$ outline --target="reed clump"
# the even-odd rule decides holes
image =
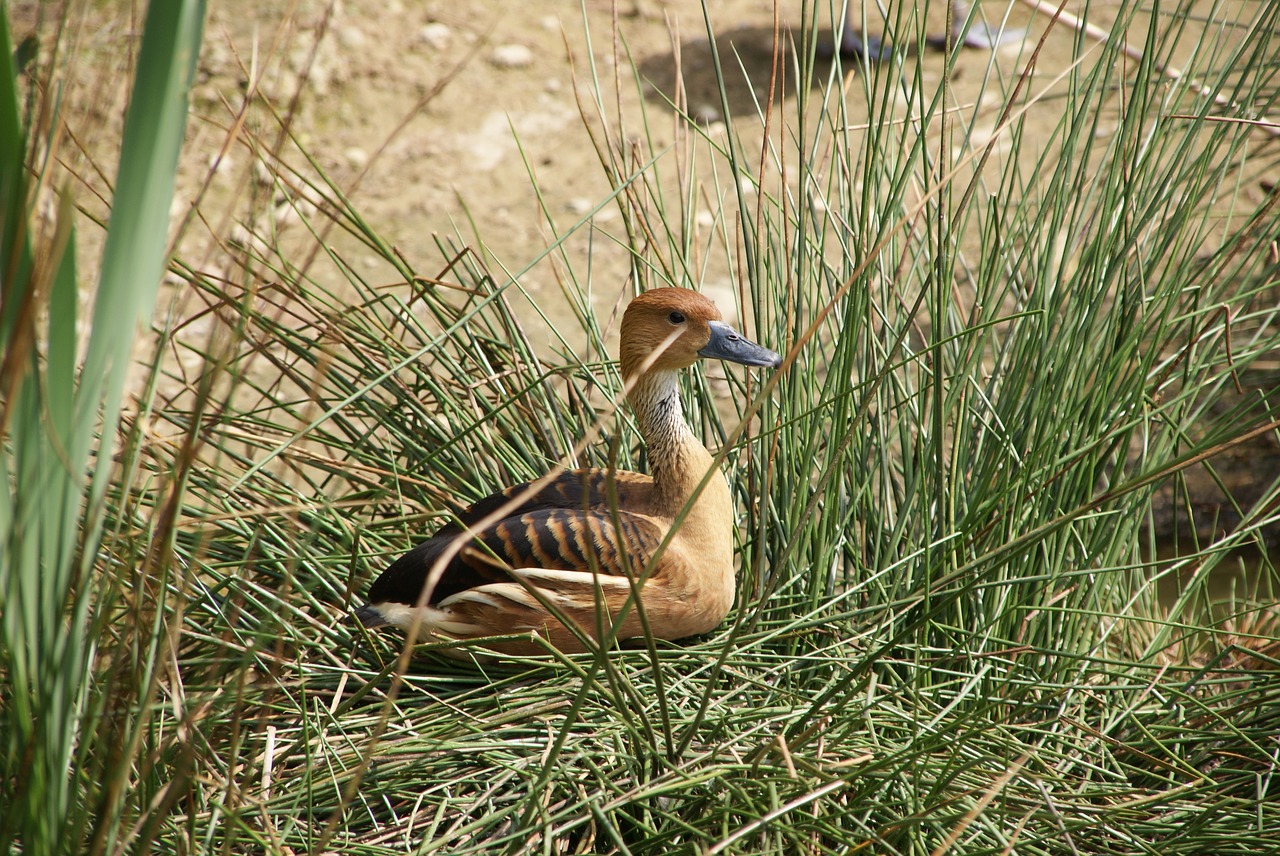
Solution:
[[[1213,407],[1243,379],[1265,377],[1279,348],[1276,234],[1277,8],[1269,3],[1148,8],[1122,0],[1102,42],[1058,19],[1036,20],[1010,75],[983,54],[957,51],[871,63],[822,57],[827,9],[780,33],[767,68],[748,67],[725,43],[708,41],[724,134],[692,119],[678,79],[631,114],[617,112],[621,89],[648,86],[620,34],[584,29],[591,52],[576,56],[583,134],[615,189],[608,223],[544,208],[547,252],[578,324],[552,349],[533,344],[548,309],[520,289],[522,267],[506,269],[462,233],[410,249],[393,249],[288,132],[288,114],[264,102],[227,139],[255,156],[299,205],[305,237],[246,232],[222,274],[177,255],[170,268],[183,297],[149,327],[150,373],[123,410],[121,453],[100,461],[103,497],[84,512],[102,526],[81,540],[85,565],[63,620],[95,631],[83,680],[67,691],[84,700],[69,789],[81,840],[152,852],[1053,853],[1257,853],[1280,847],[1276,773],[1280,707],[1273,569],[1266,549],[1279,485],[1265,482],[1229,530],[1180,541],[1173,557],[1155,553],[1153,496],[1280,427],[1267,406]],[[767,380],[712,369],[692,375],[684,392],[695,430],[722,454],[740,515],[738,603],[725,625],[703,638],[580,655],[460,663],[362,632],[347,616],[384,564],[465,504],[554,464],[643,467],[636,428],[619,408],[609,315],[590,299],[601,287],[563,249],[585,233],[626,248],[631,277],[609,289],[731,281],[745,334],[787,355]],[[886,26],[900,45],[924,44],[928,25],[899,5]],[[16,777],[15,689],[6,691],[6,789]],[[1213,581],[1249,550],[1248,584],[1222,598]],[[345,241],[379,257],[377,277],[358,272],[335,247]],[[958,102],[951,81],[962,63],[987,97]],[[1038,65],[1048,43],[1071,45],[1065,67]],[[743,103],[742,75],[771,81]],[[28,826],[0,829],[34,853]],[[4,638],[6,678],[14,676],[15,639]]]

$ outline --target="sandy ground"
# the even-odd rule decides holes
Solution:
[[[425,271],[440,263],[434,238],[460,232],[459,242],[486,249],[498,270],[521,271],[554,241],[547,219],[565,230],[606,199],[610,188],[587,126],[599,122],[591,78],[599,79],[607,121],[627,135],[647,130],[659,146],[671,140],[672,113],[665,99],[675,92],[677,65],[686,87],[689,111],[714,133],[740,133],[748,152],[761,143],[756,104],[767,97],[776,16],[783,38],[801,25],[800,4],[757,0],[716,0],[710,23],[726,65],[733,66],[727,94],[733,126],[727,129],[711,66],[707,25],[698,0],[604,0],[452,3],[397,0],[379,4],[317,0],[218,0],[211,4],[174,214],[177,221],[198,201],[205,218],[186,228],[178,252],[204,270],[220,268],[229,243],[244,242],[244,229],[289,228],[290,211],[253,184],[263,173],[241,141],[227,146],[228,131],[244,120],[242,139],[272,140],[278,128],[260,109],[238,114],[247,92],[263,92],[288,119],[291,132],[373,229]],[[77,42],[87,61],[68,85],[80,145],[97,165],[76,169],[85,185],[77,194],[91,209],[107,191],[126,94],[130,40],[141,28],[123,3],[88,9]],[[585,239],[570,243],[566,265],[590,265],[597,306],[611,306],[626,283],[627,255],[621,246]],[[554,318],[558,310],[556,272],[545,263],[521,275],[520,284]],[[971,103],[982,84],[988,54],[975,50],[973,65],[952,76],[956,102]],[[338,236],[327,236],[357,269],[379,277],[373,254]],[[41,4],[29,1],[14,6],[15,34],[40,26]],[[999,74],[1015,75],[1029,49],[1019,44],[1001,50],[994,59]],[[711,266],[697,286],[712,293],[733,288],[726,266]],[[1044,24],[1022,5],[1013,5],[1009,25],[1038,31]],[[786,84],[774,115],[794,116],[794,86]],[[924,56],[927,83],[942,78],[941,55]],[[607,205],[593,220],[606,233],[620,215]],[[932,31],[944,29],[945,6],[937,2],[929,17]],[[87,234],[81,256],[92,267],[96,235]],[[998,20],[1008,7],[994,2],[983,13]],[[830,33],[830,13],[819,11],[818,28]],[[1048,47],[1067,56],[1066,38]],[[630,79],[632,62],[642,80]],[[615,71],[623,84],[614,92]]]
[[[188,224],[177,249],[200,270],[226,269],[235,244],[250,241],[245,227],[306,235],[243,144],[227,142],[243,118],[242,139],[274,140],[279,125],[260,110],[239,113],[247,92],[262,91],[288,119],[290,131],[373,229],[424,272],[442,267],[436,238],[458,233],[457,242],[486,251],[492,271],[523,271],[519,282],[555,323],[565,310],[557,282],[567,266],[590,271],[593,300],[602,313],[612,309],[626,285],[627,255],[622,247],[602,238],[620,216],[608,205],[594,214],[600,240],[585,230],[567,245],[564,257],[524,269],[554,241],[549,219],[561,230],[581,220],[610,193],[588,126],[599,122],[590,97],[593,74],[602,82],[606,120],[638,134],[644,114],[659,145],[670,138],[671,112],[663,97],[675,91],[677,65],[683,74],[690,113],[715,133],[741,133],[748,151],[761,140],[754,105],[767,96],[775,17],[783,31],[800,26],[800,4],[757,0],[715,0],[710,23],[723,56],[742,65],[726,91],[735,126],[726,128],[711,68],[707,26],[698,0],[585,0],[584,5],[558,0],[457,2],[396,0],[376,4],[335,0],[216,0],[211,4],[173,219],[180,222],[197,202],[206,215]],[[63,152],[78,177],[77,197],[91,213],[104,214],[126,95],[132,41],[141,30],[129,4],[86,4],[75,41],[84,61],[65,82],[73,134]],[[988,67],[1010,80],[1025,63],[1030,42],[973,55],[951,78],[957,103],[975,103]],[[368,249],[338,232],[325,237],[356,270],[376,281],[391,274]],[[16,40],[33,31],[49,39],[52,5],[21,1],[10,6]],[[1011,8],[996,0],[980,6],[987,19],[1028,29],[1032,43],[1048,23],[1015,1]],[[730,294],[734,286],[727,266],[711,263],[697,286],[708,292]],[[1070,49],[1066,31],[1046,44],[1039,67],[1050,70],[1063,67]],[[82,270],[92,270],[101,232],[82,229]],[[925,64],[926,83],[943,74],[939,55],[909,59]],[[555,336],[532,325],[533,340],[551,345]],[[778,102],[778,116],[793,111],[793,91]],[[944,5],[937,2],[930,29],[941,31]],[[819,12],[819,28],[830,32],[829,13]],[[626,76],[614,97],[614,71]],[[1095,4],[1095,18],[1104,19],[1108,10]],[[629,80],[632,62],[643,80]]]

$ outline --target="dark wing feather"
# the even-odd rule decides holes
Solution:
[[[599,469],[583,469],[562,472],[507,513],[507,517],[516,517],[525,512],[541,509],[559,508],[580,510],[609,507],[610,493],[616,494],[618,506],[638,505],[643,501],[636,494],[645,491],[652,483],[650,478],[641,474],[624,471],[612,473]],[[472,526],[529,488],[530,483],[526,482],[505,489],[480,500],[458,514],[459,524],[450,524],[437,531],[436,535],[461,532],[461,525]]]
[[[610,489],[618,493],[618,506],[626,502],[626,495],[646,488],[648,479],[631,473],[618,473],[614,488],[609,488],[604,471],[569,471],[510,512],[507,516],[482,530],[447,563],[427,603],[434,604],[469,588],[512,580],[505,568],[546,568],[576,571],[602,570],[607,573],[641,572],[666,534],[653,520],[643,515],[622,510],[612,511],[606,498]],[[435,563],[463,531],[463,524],[473,527],[527,486],[518,485],[483,499],[459,515],[460,523],[451,523],[392,563],[373,584],[368,595],[371,602],[416,603]]]

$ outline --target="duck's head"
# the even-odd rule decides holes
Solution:
[[[748,340],[723,321],[721,314],[713,302],[697,292],[682,288],[669,287],[649,290],[631,301],[623,316],[621,327],[620,355],[624,377],[643,372],[672,371],[687,367],[701,358],[715,358],[750,366],[776,367],[783,361],[778,354]]]

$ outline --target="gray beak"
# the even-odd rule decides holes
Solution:
[[[711,337],[707,344],[698,352],[699,357],[714,358],[749,366],[766,367],[778,367],[783,360],[780,355],[745,338],[730,326],[721,322],[709,321],[708,325],[711,331]]]

